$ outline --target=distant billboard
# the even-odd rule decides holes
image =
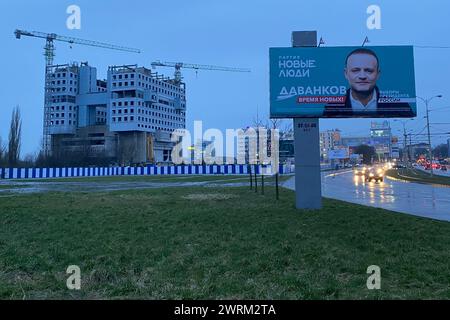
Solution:
[[[371,118],[416,117],[416,100],[413,46],[383,46],[381,47],[306,47],[284,48],[270,48],[270,109],[272,118],[292,118],[296,117],[313,118],[351,118],[356,117]]]
[[[347,159],[350,157],[348,148],[340,148],[342,149],[329,150],[328,155],[328,159],[332,160],[333,159]]]

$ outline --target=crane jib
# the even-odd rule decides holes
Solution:
[[[17,29],[14,33],[17,39],[19,39],[23,36],[27,36],[41,38],[45,39],[48,41],[59,41],[66,42],[72,44],[78,44],[104,48],[115,50],[124,51],[129,52],[140,53],[140,50],[132,48],[114,45],[100,42],[82,39],[62,36],[58,35],[54,33],[49,33],[51,34],[35,31],[31,32]]]

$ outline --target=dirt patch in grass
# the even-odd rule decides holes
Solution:
[[[128,193],[129,194],[119,194],[118,197],[119,198],[122,200],[134,200],[138,201],[143,200],[143,201],[156,200],[161,200],[165,197],[163,196],[158,196],[146,194],[142,194],[140,193],[136,194],[132,194]]]
[[[208,193],[204,194],[190,194],[182,197],[183,199],[190,200],[202,201],[213,200],[226,200],[234,198],[236,198],[236,196],[232,194],[209,193]]]

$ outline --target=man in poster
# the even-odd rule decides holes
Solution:
[[[325,107],[324,117],[336,117],[367,116],[372,115],[375,117],[383,116],[390,117],[404,117],[415,116],[411,107],[408,103],[397,102],[393,99],[380,96],[380,91],[377,86],[377,82],[381,75],[380,62],[375,52],[366,48],[359,48],[349,53],[345,62],[344,75],[348,82],[350,87],[347,91],[344,104],[330,104]]]

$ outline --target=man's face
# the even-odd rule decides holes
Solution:
[[[379,78],[380,73],[378,69],[378,65],[377,60],[373,55],[362,53],[352,54],[348,59],[347,66],[344,71],[346,79],[348,80],[351,87],[354,91],[362,93],[370,94],[374,90],[376,83]]]

